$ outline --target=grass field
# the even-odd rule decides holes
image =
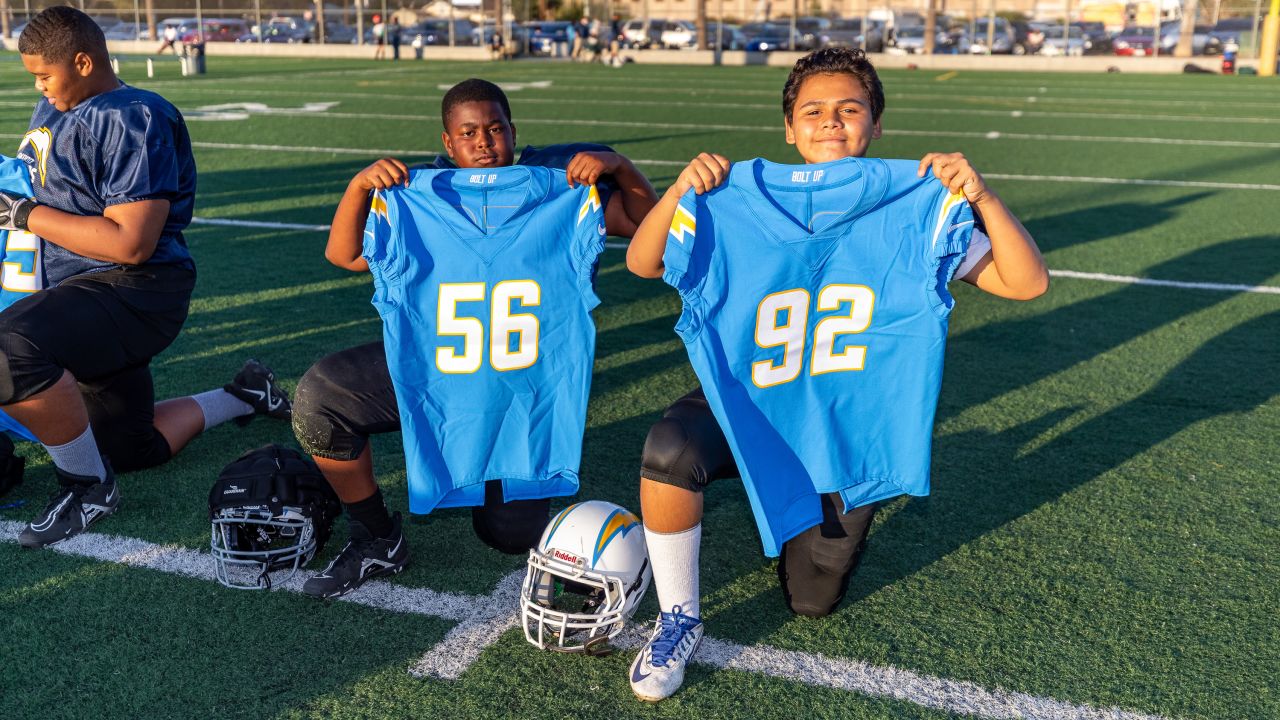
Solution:
[[[288,425],[266,421],[214,429],[165,467],[122,477],[122,509],[67,552],[21,550],[12,540],[54,487],[44,451],[27,445],[28,481],[2,501],[26,500],[26,508],[0,510],[0,718],[572,717],[739,718],[1055,717],[1278,718],[1280,708],[1280,401],[1280,83],[1261,79],[1188,76],[979,74],[888,71],[885,134],[871,154],[914,159],[931,150],[963,150],[1033,232],[1058,278],[1043,299],[1018,305],[959,286],[936,432],[932,497],[890,502],[878,513],[867,552],[841,611],[821,622],[787,613],[739,483],[719,482],[708,491],[702,566],[704,614],[712,642],[677,697],[653,707],[634,701],[625,679],[631,651],[600,659],[540,653],[505,624],[514,607],[503,579],[524,565],[476,541],[466,511],[442,511],[407,526],[415,563],[368,604],[320,603],[292,592],[236,593],[211,582],[205,497],[218,470],[241,451],[268,442],[293,442]],[[122,78],[165,95],[186,113],[200,168],[197,217],[246,223],[232,226],[196,222],[187,234],[201,274],[186,331],[153,365],[160,395],[182,396],[223,384],[250,355],[271,363],[290,388],[321,355],[380,336],[368,281],[325,264],[322,232],[302,226],[325,226],[349,177],[381,154],[425,162],[438,151],[440,87],[477,74],[508,85],[521,144],[604,141],[636,160],[662,190],[698,150],[795,162],[780,130],[781,69],[428,64],[213,58],[207,78],[181,80],[171,60],[148,82],[140,59],[124,59]],[[672,328],[680,307],[670,287],[630,276],[621,250],[610,249],[601,260],[598,351],[579,497],[606,498],[638,510],[637,469],[645,433],[663,407],[697,382]],[[37,98],[14,55],[0,61],[0,137],[16,147]],[[407,507],[399,435],[375,440],[378,473],[392,507]],[[346,528],[340,522],[324,559],[340,549]],[[657,611],[652,592],[637,618]],[[257,102],[273,110],[222,107]]]

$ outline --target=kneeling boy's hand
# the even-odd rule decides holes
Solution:
[[[8,192],[0,191],[0,230],[28,230],[27,221],[32,210],[39,204],[32,198]]]
[[[935,176],[954,194],[963,194],[971,205],[977,205],[988,196],[988,189],[982,177],[961,153],[929,153],[919,163],[918,176],[923,177],[926,170],[931,167]]]
[[[680,174],[676,182],[672,187],[677,194],[682,196],[692,187],[697,194],[702,194],[711,190],[723,183],[729,173],[731,162],[724,156],[717,154],[704,152],[692,160]]]
[[[390,188],[397,185],[408,185],[409,177],[408,167],[398,159],[392,158],[384,158],[375,162],[358,173],[352,180],[352,184],[363,191],[381,190]]]
[[[602,175],[614,174],[618,171],[622,161],[621,156],[616,153],[600,151],[584,151],[574,155],[566,166],[566,174],[569,187],[574,187],[578,184],[588,185],[595,184]]]

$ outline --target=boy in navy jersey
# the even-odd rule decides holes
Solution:
[[[352,592],[370,578],[400,572],[410,559],[399,513],[389,514],[373,473],[369,435],[400,430],[401,417],[388,366],[383,340],[332,353],[318,361],[302,378],[295,394],[294,432],[303,449],[311,454],[343,503],[350,524],[350,542],[325,570],[306,582],[304,592],[324,599]],[[508,100],[500,88],[485,80],[470,79],[453,86],[442,99],[443,144],[449,158],[437,160],[436,167],[493,168],[515,165],[515,129]],[[556,146],[539,149],[525,148],[518,163],[565,169],[569,184],[597,184],[609,234],[628,238],[658,198],[646,179],[628,159],[601,146]],[[408,182],[410,169],[396,158],[382,158],[359,173],[350,183],[335,213],[325,256],[334,265],[360,273],[370,270],[364,256],[364,232],[370,212],[370,193]],[[525,553],[537,542],[549,519],[550,498],[505,501],[501,481],[484,482],[484,503],[473,508],[473,526],[478,537],[491,547],[510,554]]]
[[[741,476],[733,450],[701,387],[673,403],[651,429],[642,455],[641,498],[647,545],[661,608],[653,634],[630,668],[632,690],[641,700],[658,701],[676,692],[703,635],[699,604],[698,561],[703,503],[702,488],[716,479]],[[894,277],[847,280],[897,290],[877,299],[865,285],[826,286],[865,291],[865,322],[842,332],[856,338],[871,325],[871,303],[908,296],[923,304],[926,290],[943,278],[956,277],[1001,297],[1027,301],[1046,291],[1049,276],[1033,239],[962,154],[929,153],[905,179],[898,164],[895,185],[909,188],[912,174],[923,178],[930,168],[941,185],[922,189],[935,198],[934,215],[904,222],[885,237],[841,235],[840,242],[859,242],[884,254],[884,263],[865,267],[891,267]],[[884,93],[875,70],[859,50],[826,49],[798,60],[783,89],[783,106],[787,142],[794,145],[807,166],[865,157],[871,141],[880,138]],[[890,496],[892,483],[877,483],[873,473],[868,482],[831,492],[800,494],[813,525],[781,523],[778,575],[787,606],[796,613],[821,618],[839,605],[862,553],[876,501]],[[639,276],[681,282],[682,293],[710,303],[684,274],[698,272],[700,280],[746,289],[746,273],[725,274],[722,264],[710,271],[704,266],[710,253],[732,254],[734,247],[705,250],[715,228],[695,227],[694,216],[681,200],[691,189],[700,196],[722,185],[730,175],[730,162],[722,156],[704,153],[690,163],[637,230],[628,252],[628,267]],[[807,332],[790,327],[810,306],[805,302],[784,313],[748,310],[755,327],[755,341],[725,351],[712,377],[724,377],[728,366],[759,351],[786,346],[787,357],[776,365],[769,359],[749,365],[749,376],[723,381],[740,395],[798,379],[797,398],[821,404],[832,373],[809,362],[806,352],[791,353]],[[857,196],[855,187],[868,188],[882,167],[827,165],[820,172],[792,171],[791,184],[840,173],[853,177],[865,169],[860,185],[847,185],[845,205],[862,204],[839,214],[837,221],[856,220],[882,204],[866,191]],[[784,514],[795,477],[754,477],[753,497],[771,498],[778,507],[755,508],[758,516]],[[954,230],[960,235],[946,258],[939,249],[932,265],[910,252],[915,236],[931,234],[937,244]],[[780,222],[776,236],[818,237],[834,212],[820,213],[815,206],[802,231]],[[792,254],[805,259],[804,275],[828,262],[822,244],[800,240],[788,247]],[[815,357],[849,363],[853,352],[874,352],[853,340],[837,351],[834,343],[821,348],[815,338],[810,349]],[[779,436],[821,432],[812,421],[824,415],[812,413],[786,427],[768,427]],[[911,371],[881,363],[879,376],[904,384],[917,380]],[[827,315],[825,319],[852,324],[859,305],[851,296],[837,306],[849,316]],[[681,323],[690,335],[688,318],[720,323],[720,318],[687,306]],[[773,187],[769,175],[781,173],[757,161],[760,176],[748,182]],[[875,487],[868,501],[849,503],[849,488]],[[762,260],[768,270],[749,268],[758,277],[786,270]],[[734,291],[719,296],[715,311],[724,314]],[[736,216],[767,214],[769,201]],[[817,287],[790,291],[800,297],[819,296]],[[957,207],[962,195],[972,208],[972,219],[964,223],[968,210]],[[916,438],[927,458],[928,428]],[[703,242],[694,260],[686,260],[689,246]],[[941,344],[935,343],[938,366],[927,370],[940,376]],[[876,436],[884,427],[858,428],[853,431]],[[929,307],[911,319],[929,324]],[[856,465],[870,459],[839,457],[836,461]],[[665,258],[688,263],[688,268],[668,267]],[[791,277],[768,298],[782,297]],[[932,415],[932,405],[906,410]],[[917,492],[927,492],[927,466]],[[734,218],[720,217],[717,224],[727,226]],[[855,366],[837,369],[864,370],[860,359]],[[692,357],[695,344],[686,336]],[[945,338],[945,315],[940,330]],[[814,482],[833,480],[814,476]]]
[[[112,470],[139,469],[163,463],[206,427],[259,412],[288,417],[288,401],[274,388],[270,371],[252,360],[226,388],[155,404],[149,361],[173,341],[185,321],[196,272],[182,233],[192,218],[196,180],[191,144],[181,115],[163,97],[122,84],[112,71],[102,31],[86,14],[65,6],[48,8],[31,20],[18,41],[23,63],[44,98],[37,106],[18,153],[30,171],[34,197],[0,192],[0,228],[30,232],[39,238],[39,290],[0,311],[0,407],[46,446],[54,465],[60,487],[41,515],[19,534],[22,546],[41,547],[71,537],[117,508],[119,496]]]

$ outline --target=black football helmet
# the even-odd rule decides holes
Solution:
[[[211,544],[217,579],[225,586],[238,589],[271,588],[273,571],[288,571],[276,581],[286,580],[321,551],[331,532],[333,523],[341,513],[341,503],[313,461],[298,451],[277,445],[269,445],[245,453],[223,469],[210,492]]]

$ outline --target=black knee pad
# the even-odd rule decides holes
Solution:
[[[716,479],[738,476],[737,468],[722,432],[710,414],[705,418],[690,418],[669,415],[659,420],[649,430],[642,454],[641,475],[644,478],[701,493],[707,485]]]
[[[491,481],[485,484],[485,506],[473,508],[472,513],[473,528],[478,538],[487,545],[503,553],[516,555],[526,553],[537,544],[550,519],[550,498],[502,502],[501,482]]]
[[[839,511],[840,495],[832,493],[823,497],[824,521],[784,543],[777,570],[786,603],[793,613],[811,617],[825,617],[836,609],[846,594],[850,579],[862,556],[870,523],[875,511],[875,504],[856,508],[845,514]]]
[[[310,367],[300,380],[295,391],[292,406],[292,425],[295,436],[303,450],[308,454],[324,457],[332,457],[335,425],[331,416],[325,409],[323,405],[324,400],[329,394],[330,383],[325,373],[323,360]]]

